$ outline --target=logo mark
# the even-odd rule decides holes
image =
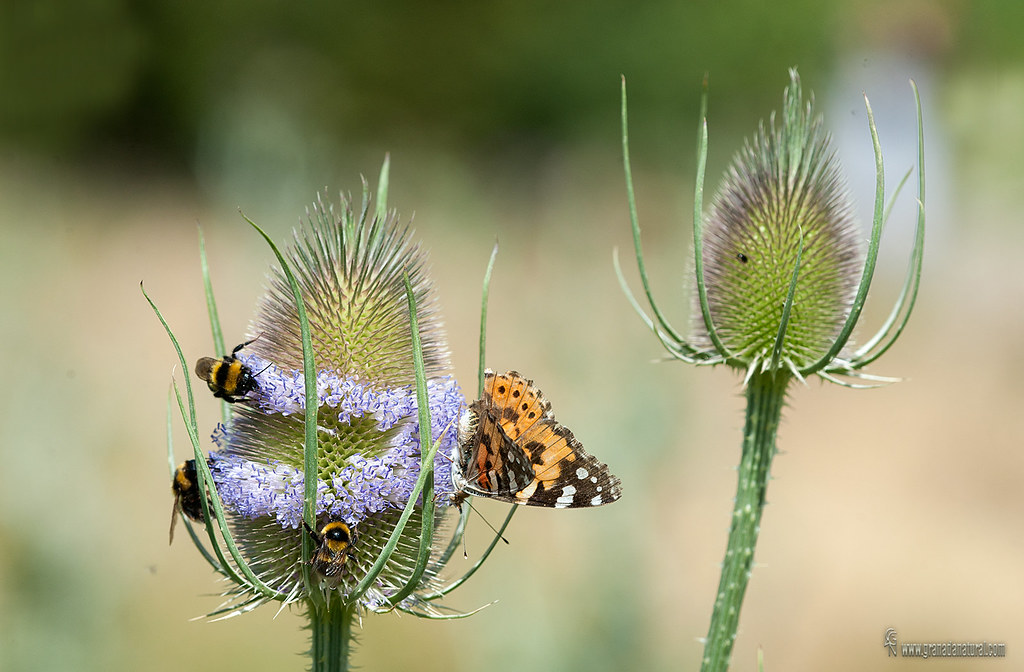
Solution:
[[[893,628],[888,628],[885,633],[885,638],[883,646],[887,648],[889,657],[893,657],[897,656],[896,650],[897,642],[896,630]]]

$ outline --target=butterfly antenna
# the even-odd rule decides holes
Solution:
[[[489,520],[474,507],[473,507],[472,503],[467,500],[466,504],[470,507],[470,509],[478,515],[484,522],[504,543],[509,544],[511,543],[489,522]]]

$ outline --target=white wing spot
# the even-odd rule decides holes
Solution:
[[[598,479],[597,478],[596,476],[591,476],[590,481],[595,484],[596,484]]]
[[[579,480],[584,480],[589,476],[589,472],[583,467],[579,467],[576,471],[576,475]]]
[[[569,485],[562,488],[562,495],[556,499],[555,508],[565,508],[569,506],[573,503],[576,490],[575,486]]]
[[[601,495],[596,496],[590,500],[590,505],[593,506],[597,506],[602,504],[602,499]]]

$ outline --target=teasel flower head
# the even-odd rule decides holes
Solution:
[[[795,68],[784,94],[781,115],[772,114],[734,158],[706,215],[703,211],[703,185],[707,143],[707,124],[703,117],[700,131],[694,216],[694,317],[690,338],[673,328],[653,300],[644,264],[628,161],[624,86],[623,91],[624,146],[635,250],[651,316],[634,298],[619,269],[620,282],[637,311],[673,357],[696,364],[726,364],[743,371],[745,382],[758,373],[801,379],[813,374],[839,384],[860,387],[849,378],[881,383],[894,381],[860,371],[893,344],[909,318],[919,284],[924,228],[923,206],[906,282],[891,316],[879,333],[858,348],[850,340],[864,304],[873,275],[883,223],[884,180],[881,152],[870,106],[865,99],[876,160],[877,182],[875,213],[870,242],[864,251],[839,164],[821,117],[814,113],[813,96],[805,98]],[[919,173],[919,201],[923,202],[923,166]]]
[[[448,353],[432,285],[426,275],[425,256],[393,213],[371,218],[366,208],[357,216],[346,201],[338,212],[321,199],[314,205],[306,226],[298,231],[286,258],[302,297],[316,371],[317,437],[314,541],[329,522],[344,523],[349,536],[344,553],[314,573],[315,586],[343,600],[356,596],[365,608],[392,609],[390,601],[415,573],[420,545],[423,508],[437,505],[414,492],[426,447],[421,445],[407,281],[414,297],[430,415],[430,435],[440,442],[433,464],[436,502],[446,504],[456,424],[464,406],[461,390],[449,372]],[[302,573],[304,474],[305,381],[300,317],[288,276],[277,267],[259,304],[248,338],[254,340],[238,358],[256,376],[259,389],[213,436],[219,450],[209,456],[213,477],[241,552],[264,583],[296,600],[305,597]],[[355,589],[381,554],[408,502],[420,498],[384,570],[358,596]],[[418,584],[402,606],[415,607],[417,592],[436,589],[438,544],[430,543],[431,551]],[[436,525],[435,534],[444,534],[445,525]]]
[[[312,618],[314,669],[326,669],[316,662],[340,659],[331,652],[332,642],[348,647],[353,619],[366,611],[400,610],[427,617],[458,617],[437,601],[458,584],[442,585],[441,573],[459,543],[466,518],[454,516],[450,453],[455,448],[458,421],[465,407],[464,396],[451,374],[446,341],[424,254],[395,213],[386,210],[387,161],[374,211],[364,183],[363,206],[357,212],[344,196],[338,209],[319,198],[283,255],[263,232],[278,258],[244,344],[233,356],[255,380],[254,389],[224,408],[224,419],[212,433],[215,450],[203,458],[193,411],[178,400],[194,445],[199,490],[210,495],[201,503],[213,551],[208,551],[188,525],[188,531],[213,567],[227,579],[226,602],[210,616],[231,617],[270,601],[304,606]],[[204,274],[216,342],[220,333],[208,275]]]
[[[785,339],[781,342],[780,362],[791,371],[811,365],[829,346],[841,329],[855,296],[861,261],[859,238],[834,152],[830,150],[828,136],[821,131],[822,118],[813,116],[813,102],[803,103],[799,81],[794,72],[792,83],[785,93],[781,121],[772,116],[766,128],[763,122],[756,136],[736,155],[705,221],[705,244],[702,253],[710,314],[724,348],[737,359],[766,370],[770,364],[795,267],[799,266]],[[695,327],[696,339],[707,348],[713,346],[700,312]]]

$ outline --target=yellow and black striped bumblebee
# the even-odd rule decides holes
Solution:
[[[240,362],[235,356],[237,352],[254,341],[254,339],[240,344],[234,348],[230,354],[218,359],[207,357],[200,358],[197,362],[195,368],[196,374],[207,383],[210,390],[214,392],[214,397],[221,398],[230,403],[234,403],[242,399],[249,393],[260,389],[251,370]]]
[[[345,523],[341,521],[331,521],[322,526],[318,534],[303,521],[303,525],[316,546],[310,564],[317,573],[329,580],[336,580],[341,575],[346,561],[353,551],[353,546],[356,541],[356,536],[351,528]]]
[[[203,522],[203,514],[197,475],[195,460],[191,459],[180,464],[175,471],[171,486],[175,498],[169,532],[169,543],[173,542],[173,536],[179,511],[194,521]]]

